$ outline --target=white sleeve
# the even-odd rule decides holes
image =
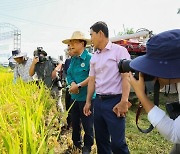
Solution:
[[[174,120],[169,118],[165,113],[165,112],[156,106],[154,106],[150,111],[148,114],[148,118],[152,125],[158,129],[158,130],[161,134],[163,136],[168,140],[169,140],[174,143],[180,143],[180,116]]]

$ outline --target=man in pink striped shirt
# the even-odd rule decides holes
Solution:
[[[128,52],[124,47],[114,44],[108,40],[108,28],[105,22],[98,22],[91,26],[90,30],[91,40],[93,44],[95,49],[98,49],[92,57],[90,63],[90,67],[88,89],[88,93],[85,106],[84,107],[84,114],[87,116],[91,114],[90,108],[91,106],[91,99],[94,91],[96,91],[96,98],[94,102],[94,120],[95,134],[98,154],[111,154],[113,151],[113,154],[128,154],[129,152],[128,147],[125,140],[125,116],[128,110],[128,99],[130,90],[130,86],[128,82],[128,74],[119,74],[118,64],[121,59],[130,59],[130,56]]]

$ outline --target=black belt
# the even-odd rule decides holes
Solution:
[[[121,94],[116,94],[112,95],[114,94],[110,95],[104,95],[96,94],[96,97],[100,99],[109,99],[114,98],[118,96],[121,96]]]

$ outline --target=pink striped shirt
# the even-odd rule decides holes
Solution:
[[[106,95],[113,94],[121,94],[122,92],[121,80],[121,76],[119,72],[118,65],[120,59],[130,59],[130,56],[126,48],[123,47],[119,45],[113,43],[109,41],[105,48],[101,51],[97,50],[92,57],[90,61],[90,69],[89,76],[94,76],[95,78],[95,90],[97,94],[102,94]]]

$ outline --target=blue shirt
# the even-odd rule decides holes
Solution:
[[[69,68],[67,72],[67,79],[68,85],[71,85],[72,82],[75,82],[77,84],[83,81],[89,76],[90,64],[91,54],[86,50],[84,50],[80,57],[74,56],[71,60],[71,62]],[[87,86],[81,88],[78,94],[71,94],[72,99],[76,99],[78,101],[84,101],[86,100],[87,92]],[[94,92],[93,98],[95,98],[95,94]]]

